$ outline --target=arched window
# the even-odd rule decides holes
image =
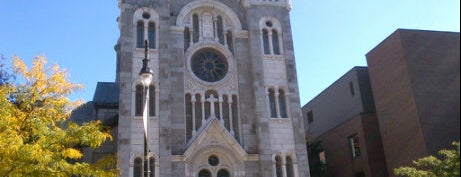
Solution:
[[[219,43],[224,45],[224,31],[223,20],[221,16],[217,16],[217,31],[219,42]]]
[[[148,29],[148,34],[149,48],[151,49],[155,49],[156,47],[156,37],[155,33],[156,35],[155,23],[153,22],[149,22]]]
[[[198,42],[200,33],[199,24],[199,16],[196,14],[194,14],[193,17],[193,42]]]
[[[144,46],[144,23],[143,21],[139,21],[137,22],[136,33],[136,47],[139,48],[143,48]]]
[[[285,93],[281,88],[279,91],[278,102],[279,100],[279,106],[280,116],[283,118],[287,118],[286,101],[286,97]]]
[[[231,104],[232,110],[232,122],[234,133],[235,133],[234,136],[238,142],[240,140],[239,137],[239,125],[238,112],[239,107],[238,106],[238,99],[237,95],[232,95],[232,106]]]
[[[201,170],[198,175],[198,177],[211,177],[211,173],[207,170],[203,169],[205,170]]]
[[[138,85],[136,86],[135,97],[135,116],[140,116],[142,115],[143,107],[143,87],[142,85]]]
[[[150,85],[149,90],[149,116],[156,116],[156,103],[155,99],[156,101],[155,92],[155,87],[154,85]]]
[[[233,36],[232,31],[229,30],[226,35],[228,49],[233,53]]]
[[[262,32],[263,42],[264,50],[264,54],[270,54],[269,38],[269,34],[267,30],[265,29],[263,29]]]
[[[192,137],[192,133],[193,129],[192,124],[193,126],[192,108],[193,110],[192,105],[191,96],[190,94],[186,94],[185,98],[185,102],[186,118],[186,138],[189,139]]]
[[[286,159],[286,167],[287,177],[294,177],[294,173],[293,162],[292,158],[289,156],[287,156]]]
[[[150,172],[150,177],[155,177],[155,159],[154,157],[150,157],[149,160],[149,166],[150,164],[149,168]]]
[[[190,46],[191,38],[190,34],[191,36],[190,30],[187,26],[184,31],[184,51],[186,51]]]
[[[138,85],[136,86],[135,97],[135,116],[142,116],[144,103],[144,88],[142,85]],[[155,86],[153,85],[152,84],[149,88],[149,101],[148,105],[149,109],[149,116],[156,116],[156,111],[155,106],[156,108]]]
[[[228,171],[224,169],[222,169],[218,171],[217,176],[218,177],[230,177],[230,175]]]
[[[282,52],[282,46],[280,42],[284,40],[280,39],[281,33],[280,26],[281,28],[280,22],[275,19],[267,18],[260,20],[260,28],[262,31],[262,40],[263,46],[262,44],[264,54],[267,55],[280,55]]]
[[[282,159],[278,156],[275,157],[276,169],[275,168],[276,172],[276,177],[281,177],[283,176],[282,172],[283,174],[282,167]]]
[[[133,172],[133,176],[136,177],[141,177],[143,173],[142,174],[143,169],[142,160],[143,162],[142,158],[138,157],[137,156],[134,160]]]
[[[200,127],[202,126],[201,122],[202,124],[202,117],[204,120],[202,108],[204,111],[203,105],[201,103],[203,102],[202,98],[200,94],[196,94],[195,97],[196,101],[195,108],[196,126],[197,127],[195,128]]]
[[[269,93],[268,98],[269,96],[269,104],[270,112],[270,116],[273,118],[277,117],[276,109],[275,96],[275,91],[273,89],[269,89],[268,91]]]
[[[273,54],[278,55],[280,55],[280,49],[279,44],[278,33],[274,28],[272,31],[272,40]]]

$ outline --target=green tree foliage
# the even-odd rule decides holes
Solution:
[[[91,122],[81,125],[67,121],[73,108],[77,107],[81,103],[72,101],[65,97],[82,86],[67,81],[67,73],[57,65],[47,66],[45,57],[39,56],[34,58],[32,67],[28,69],[21,59],[13,56],[13,68],[17,77],[21,76],[24,83],[11,83],[0,85],[0,176],[73,176],[117,176],[116,161],[114,157],[106,158],[102,161],[94,164],[79,162],[82,156],[81,148],[86,147],[97,148],[105,141],[112,138],[108,130],[98,121]]]
[[[320,153],[325,151],[320,141],[315,141],[317,142],[307,143],[308,157],[309,163],[310,175],[313,177],[328,177],[332,175],[328,172],[328,165],[320,159]]]
[[[414,177],[460,177],[460,141],[452,143],[457,148],[453,150],[440,150],[439,153],[444,158],[442,159],[433,156],[429,156],[413,161],[414,167],[402,167],[394,169],[394,173],[399,176]]]

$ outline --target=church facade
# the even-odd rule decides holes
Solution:
[[[148,124],[148,144],[151,176],[162,177],[308,177],[309,172],[303,126],[301,115],[289,13],[291,8],[288,0],[119,0],[120,15],[117,20],[120,28],[120,36],[116,46],[117,58],[116,84],[119,94],[116,139],[118,165],[124,177],[140,176],[143,174],[144,144],[144,135],[142,115],[143,107],[143,88],[139,76],[145,54],[144,41],[148,41],[147,49],[150,68],[153,70],[153,80],[149,89],[147,104]]]

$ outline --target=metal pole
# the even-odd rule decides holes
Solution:
[[[147,108],[148,99],[149,87],[144,86],[144,100],[145,98],[143,114],[144,119],[147,123],[143,124],[147,127],[144,127],[145,132],[144,133],[144,171],[145,177],[150,177],[150,160],[148,154],[149,154],[148,141],[148,132],[147,134],[148,127],[148,120],[147,116],[148,112],[148,106]]]
[[[149,87],[152,80],[152,77],[153,73],[148,64],[149,60],[148,51],[148,42],[149,41],[145,40],[145,46],[144,44],[145,52],[145,56],[143,60],[142,59],[143,64],[140,72],[139,75],[141,77],[141,81],[143,85],[144,106],[143,111],[143,117],[144,139],[144,171],[145,177],[149,177],[150,175],[150,168],[149,170],[150,165],[149,158],[148,153],[149,155],[148,140],[148,127],[149,123],[148,118],[148,109],[149,91]]]

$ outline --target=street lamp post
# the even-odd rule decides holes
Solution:
[[[149,66],[148,48],[148,42],[149,41],[145,40],[144,49],[145,47],[145,56],[143,60],[142,59],[143,64],[139,74],[143,87],[144,100],[143,111],[143,117],[144,139],[144,173],[145,177],[149,177],[150,176],[149,161],[148,152],[149,154],[148,133],[148,117],[147,119],[148,113],[148,103],[149,87],[152,81],[153,75],[153,73]]]

